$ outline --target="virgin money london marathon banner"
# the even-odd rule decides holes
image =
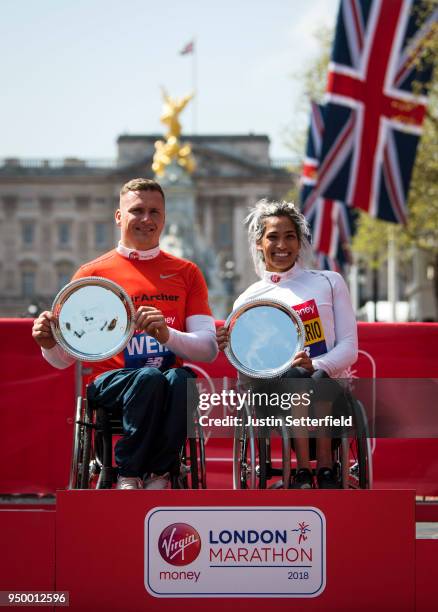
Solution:
[[[324,589],[326,582],[326,523],[324,515],[319,509],[310,507],[258,507],[217,507],[155,508],[148,513],[145,519],[145,587],[150,594],[156,597],[298,597],[302,598],[319,596]]]

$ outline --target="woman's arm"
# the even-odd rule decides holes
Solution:
[[[356,361],[358,353],[357,323],[355,317],[348,289],[341,275],[332,272],[329,279],[333,289],[333,308],[335,339],[335,346],[325,354],[312,360],[314,369],[324,369],[330,377],[338,377],[350,366]]]

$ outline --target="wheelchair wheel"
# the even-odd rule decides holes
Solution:
[[[282,485],[284,489],[290,488],[291,476],[291,440],[289,437],[287,429],[284,424],[281,429],[282,445]]]
[[[92,436],[93,414],[87,400],[84,400],[85,406],[84,412],[83,437],[83,441],[82,456],[78,471],[79,472],[78,477],[79,488],[84,489],[88,489],[90,484],[89,480],[90,474],[90,464],[91,454]]]
[[[261,489],[266,489],[267,485],[267,476],[268,454],[267,438],[263,438],[257,437],[258,460],[258,464],[256,466],[256,474],[258,478],[258,487]]]
[[[102,433],[98,428],[96,422],[97,419],[92,422],[95,426],[91,440],[89,464],[88,488],[92,489],[105,488],[111,488],[113,482],[108,486],[102,486],[102,472],[103,468],[102,459],[102,447],[103,443],[102,438]]]
[[[69,489],[74,489],[78,488],[79,480],[79,466],[82,460],[82,427],[81,423],[82,419],[83,400],[82,397],[78,397],[77,400],[75,418],[73,432],[73,442],[71,466],[70,470]]]
[[[358,488],[365,489],[371,488],[370,467],[370,457],[369,440],[362,437],[356,437],[350,445],[350,453],[355,460],[350,469],[350,482]]]
[[[364,489],[372,488],[372,455],[368,427],[364,409],[361,403],[353,398],[352,403],[352,411],[354,424],[356,435],[350,439],[343,439],[340,448],[340,457],[342,480],[343,488]]]
[[[207,483],[206,472],[205,443],[202,428],[199,423],[195,423],[195,433],[196,437],[187,439],[185,444],[182,450],[181,457],[179,474],[176,474],[176,477],[172,479],[173,488],[198,489],[198,488],[207,489]]]
[[[266,438],[256,437],[255,428],[251,425],[247,425],[243,423],[234,429],[233,452],[233,489],[265,489],[267,480],[267,442]],[[242,418],[245,422],[250,410],[246,406],[245,414]]]
[[[94,423],[93,422],[93,414],[86,399],[78,397],[77,404],[73,437],[73,447],[69,486],[70,489],[86,489],[90,487],[90,463],[93,454],[92,449]]]
[[[279,479],[275,481],[266,488],[273,489],[286,489],[290,488],[292,472],[291,463],[291,452],[294,447],[293,440],[289,436],[288,428],[283,424],[279,430],[281,446],[280,445],[281,461],[281,467],[274,467],[272,462],[271,453],[271,448],[272,442],[270,438],[266,439],[266,446],[268,450],[267,457],[267,481],[274,477],[279,477]]]

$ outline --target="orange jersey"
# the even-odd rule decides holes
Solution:
[[[211,315],[208,300],[208,293],[205,281],[198,267],[193,263],[161,251],[154,259],[142,260],[134,260],[126,258],[114,249],[91,262],[81,266],[74,276],[73,280],[90,276],[100,276],[116,282],[129,294],[136,309],[143,305],[158,308],[163,314],[169,327],[186,332],[185,324],[186,318],[193,315]],[[144,333],[134,333],[125,350],[105,361],[90,363],[93,378],[108,370],[123,368],[157,367],[163,370],[182,365],[182,360],[151,336]]]

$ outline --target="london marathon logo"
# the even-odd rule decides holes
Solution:
[[[168,563],[172,565],[179,566],[187,565],[193,562],[199,555],[201,548],[201,539],[199,534],[195,528],[188,524],[184,523],[175,523],[166,527],[161,533],[158,540],[158,547],[161,557]]]
[[[298,532],[299,536],[298,540],[298,544],[301,544],[302,541],[306,541],[308,537],[308,535],[307,534],[311,532],[311,528],[310,530],[308,523],[307,525],[304,521],[302,522],[298,522],[298,528],[294,529],[291,530],[294,532]]]

